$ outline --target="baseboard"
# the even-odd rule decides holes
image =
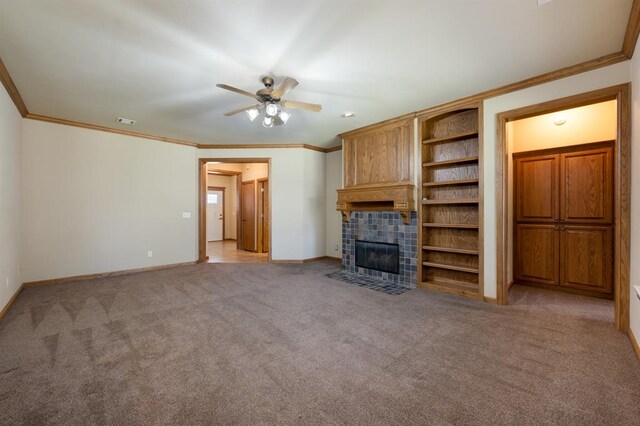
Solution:
[[[320,256],[320,257],[305,259],[304,258],[303,263],[308,263],[317,261],[324,260],[341,261],[341,257],[340,259],[338,258],[327,256]]]
[[[341,261],[341,258],[337,258],[328,256],[319,256],[321,257],[310,258],[301,260],[297,259],[272,259],[271,262],[273,264],[301,264],[313,262],[323,260]]]
[[[495,298],[484,296],[484,301],[487,303],[496,305],[498,304],[497,299],[498,298]]]
[[[187,262],[163,265],[125,270],[101,273],[81,275],[68,277],[64,277],[46,280],[27,282],[23,284],[23,287],[28,288],[60,284],[78,281],[110,277],[133,274],[168,269],[181,266],[193,265],[197,263],[195,260],[191,262]]]
[[[224,241],[237,241],[237,239],[235,238],[224,238]]]
[[[632,347],[639,362],[640,362],[640,346],[638,342],[638,341],[634,335],[630,327],[627,332]]]
[[[18,296],[24,288],[24,284],[22,284],[10,299],[6,306],[0,311],[0,321],[3,320],[10,310],[15,302]]]
[[[514,284],[514,280],[512,280],[508,283],[507,288],[507,292],[510,291]]]

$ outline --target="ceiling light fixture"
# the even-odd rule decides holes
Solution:
[[[355,113],[351,111],[347,111],[342,114],[343,119],[344,118],[350,118],[354,116],[355,114]]]
[[[258,116],[260,112],[259,111],[257,108],[254,108],[246,110],[247,115],[249,118],[252,123]]]
[[[268,128],[274,127],[273,126],[273,118],[269,116],[265,116],[262,123],[263,127]]]
[[[283,123],[283,124],[287,124],[286,123],[291,116],[292,115],[284,111],[280,111],[280,112],[278,115],[278,116]]]
[[[278,113],[278,106],[273,103],[268,103],[265,108],[265,111],[268,116],[273,117],[277,115]]]
[[[555,125],[560,126],[566,123],[566,119],[565,115],[561,114],[558,114],[554,116],[553,121]]]

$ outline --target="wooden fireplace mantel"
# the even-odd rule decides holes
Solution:
[[[337,190],[338,194],[337,209],[343,215],[343,219],[348,222],[352,211],[391,211],[400,213],[405,224],[410,224],[410,212],[415,211],[414,184],[378,184]]]

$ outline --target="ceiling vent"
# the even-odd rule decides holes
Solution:
[[[133,125],[137,122],[134,120],[121,117],[118,117],[116,121],[119,123],[129,125]]]

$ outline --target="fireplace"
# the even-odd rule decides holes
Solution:
[[[358,240],[356,240],[356,266],[395,274],[399,274],[399,244],[386,243]]]
[[[417,283],[417,239],[418,233],[417,212],[411,212],[409,218],[409,224],[404,224],[404,218],[398,212],[379,212],[355,211],[350,214],[349,222],[344,221],[342,230],[343,256],[343,268],[344,272],[365,276],[382,278],[382,280],[410,288],[415,288]],[[371,260],[381,254],[387,260],[394,259],[391,265],[381,266],[378,260]],[[373,258],[368,257],[365,252],[373,253]]]

